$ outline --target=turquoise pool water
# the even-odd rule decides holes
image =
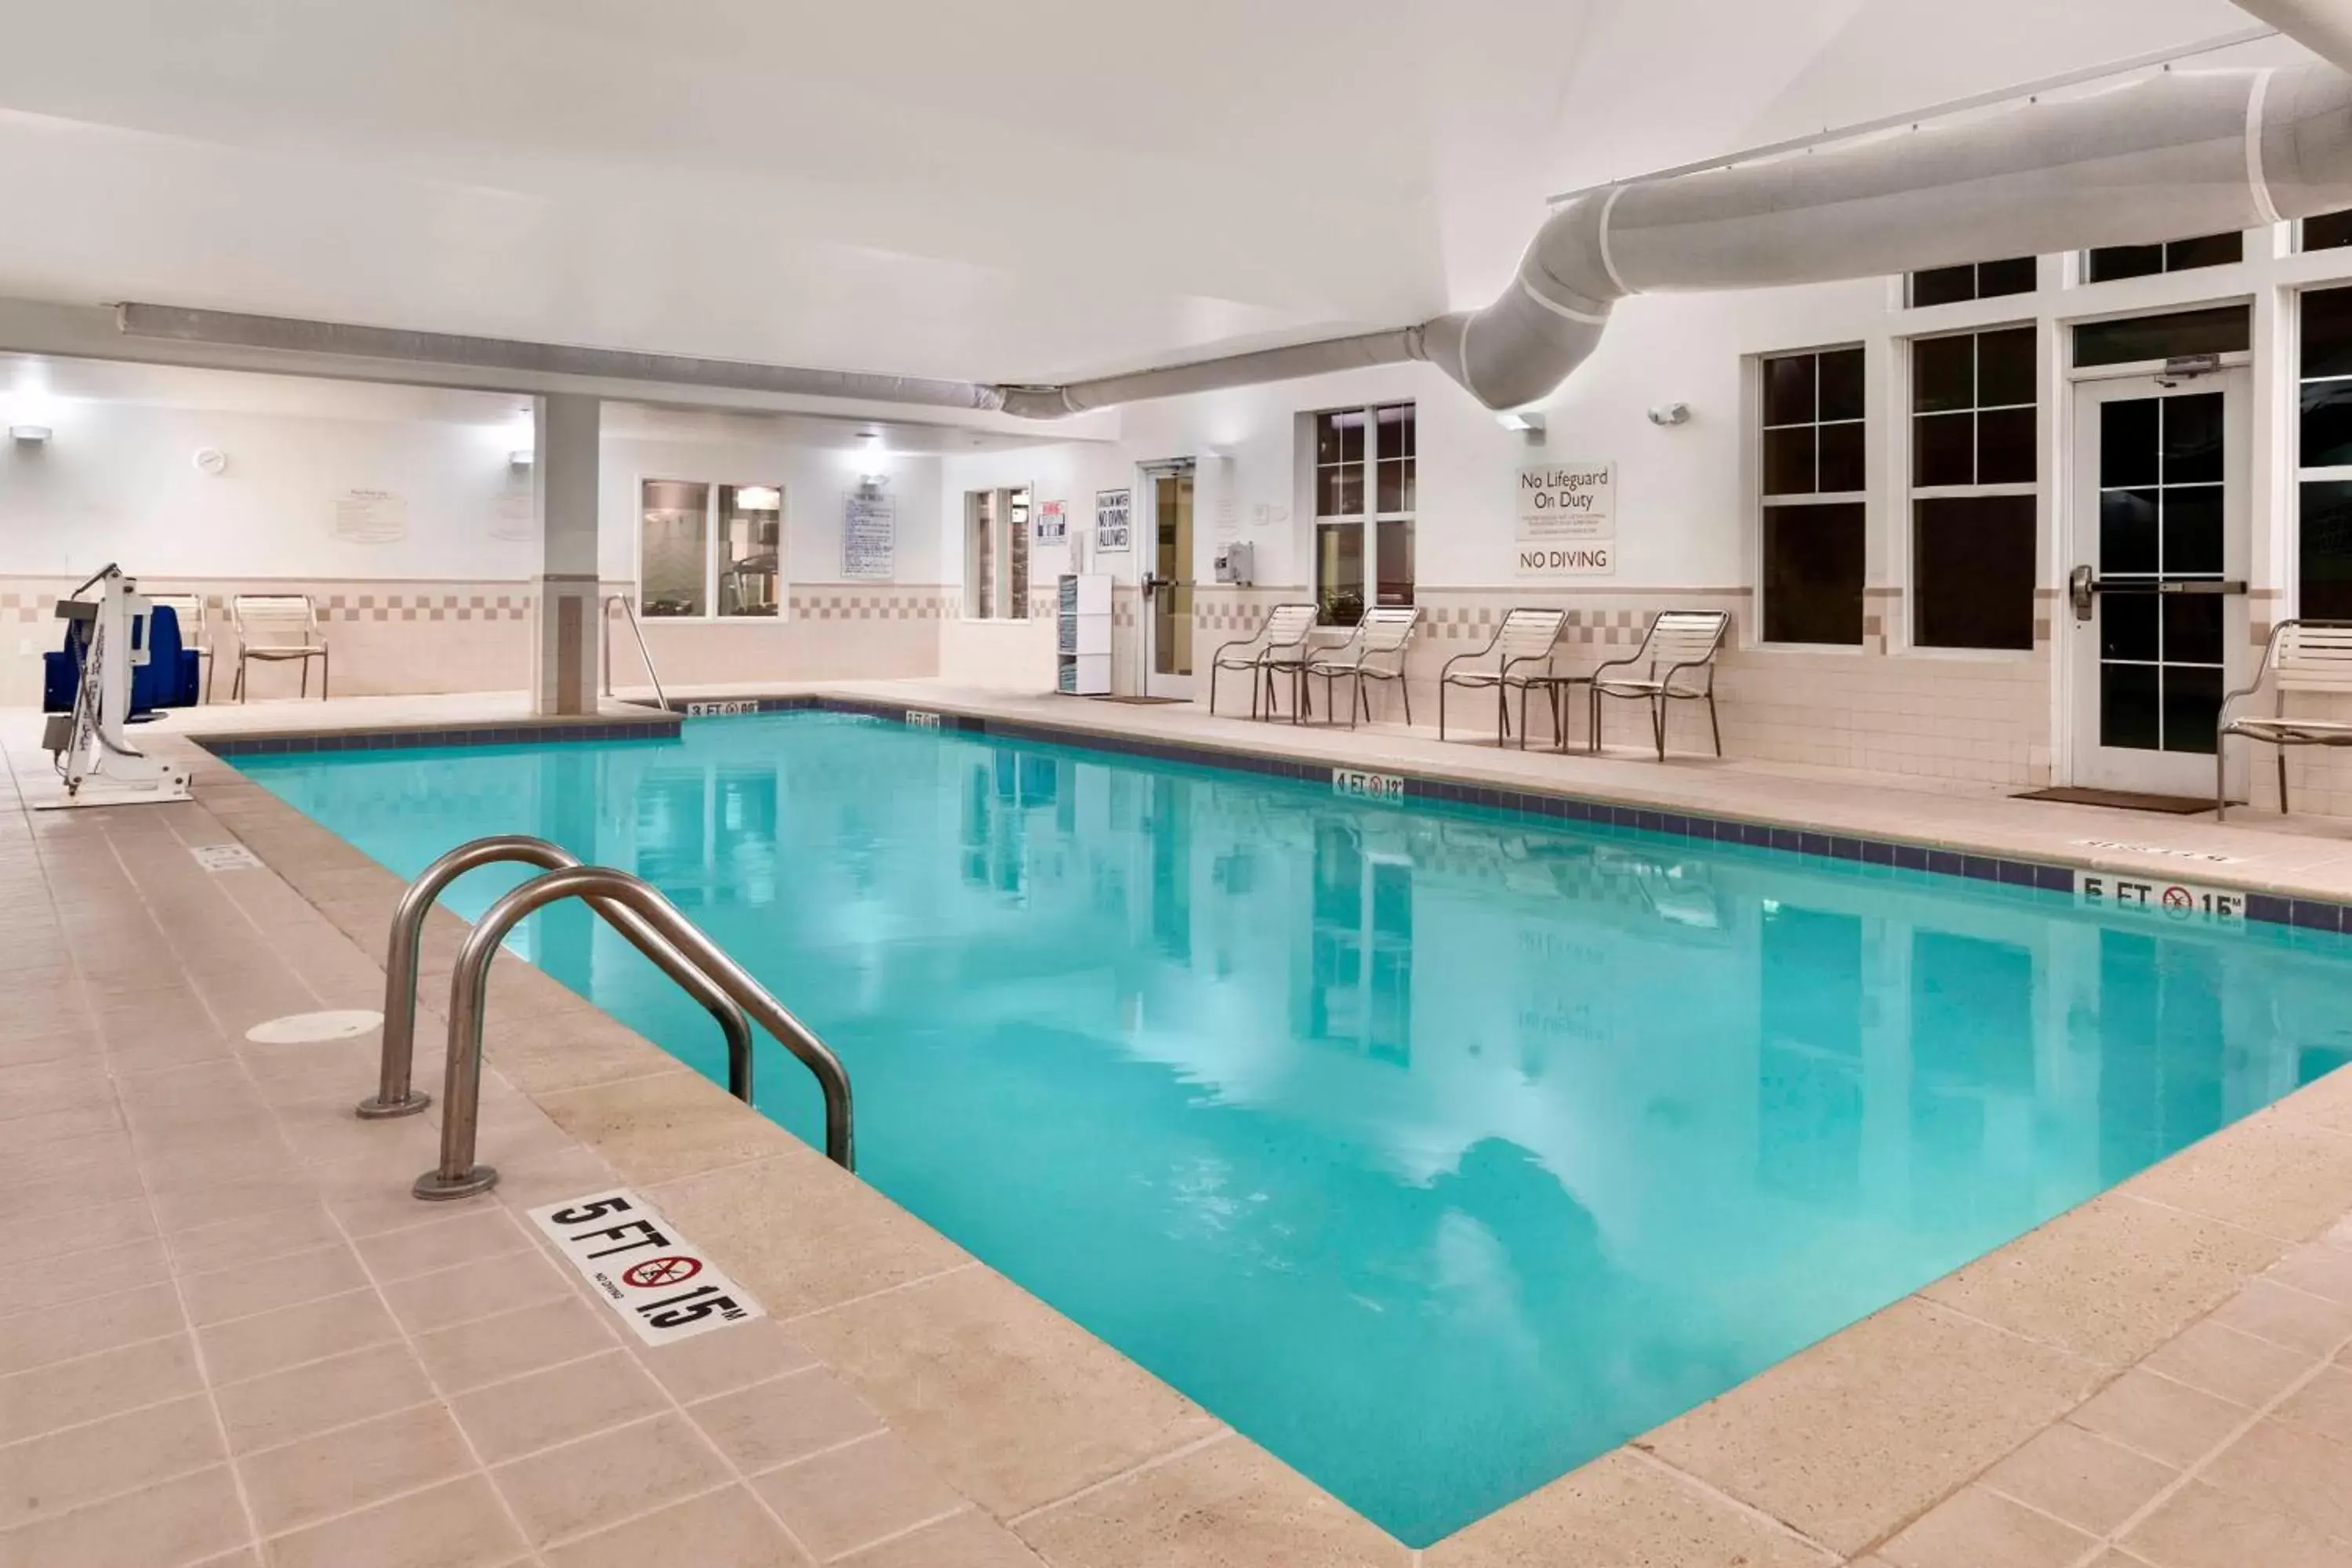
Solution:
[[[404,876],[466,837],[527,830],[652,879],[835,1047],[853,1071],[865,1178],[1412,1545],[1429,1543],[2351,1058],[2352,1001],[2340,941],[2263,927],[2218,933],[2082,910],[2052,893],[1456,808],[1356,804],[1308,784],[815,713],[692,721],[677,742],[240,758],[242,770]],[[723,1052],[709,1019],[576,907],[540,916],[517,937],[531,960],[721,1082]],[[763,1043],[760,1108],[816,1142],[818,1102],[804,1071]],[[521,873],[489,869],[458,883],[448,901],[473,915]]]

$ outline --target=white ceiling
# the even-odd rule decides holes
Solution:
[[[0,294],[87,303],[132,299],[379,324],[844,368],[991,379],[1056,379],[1415,320],[1492,297],[1555,191],[2245,27],[2227,0],[1211,0],[1156,7],[1099,0],[408,0],[373,5],[257,0],[24,0],[0,19]]]

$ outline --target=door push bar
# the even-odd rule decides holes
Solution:
[[[2070,574],[2068,592],[2078,622],[2092,619],[2095,596],[2102,594],[2213,595],[2245,595],[2249,590],[2247,581],[2213,578],[2150,575],[2113,581],[2100,579],[2093,566],[2078,564]]]

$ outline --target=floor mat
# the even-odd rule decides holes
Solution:
[[[1132,695],[1100,695],[1094,700],[1127,705],[1158,705],[1179,704],[1189,702],[1190,699],[1164,698]]]
[[[2209,798],[2186,797],[2092,788],[2055,787],[2023,793],[2011,798],[2108,807],[2174,815],[2191,815],[2213,810],[2213,802]]]

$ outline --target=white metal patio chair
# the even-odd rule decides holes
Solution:
[[[1704,700],[1707,706],[1716,755],[1723,754],[1714,692],[1715,660],[1729,627],[1727,612],[1666,611],[1654,617],[1640,647],[1628,658],[1604,663],[1594,671],[1591,683],[1588,751],[1599,751],[1602,698],[1647,701],[1651,705],[1654,739],[1660,762],[1665,757],[1665,714],[1673,700]],[[1612,676],[1610,672],[1622,669],[1629,673]]]
[[[210,703],[215,655],[204,598],[201,595],[151,594],[146,595],[153,605],[173,609],[176,616],[184,648],[196,653],[202,669],[203,700]]]
[[[1284,604],[1272,606],[1250,637],[1227,642],[1217,648],[1211,662],[1210,711],[1214,714],[1218,675],[1228,670],[1249,672],[1252,681],[1252,719],[1259,718],[1261,697],[1271,713],[1274,675],[1278,668],[1295,672],[1303,667],[1318,616],[1317,607],[1311,604]]]
[[[247,663],[298,661],[301,667],[301,695],[307,697],[309,667],[314,658],[320,668],[322,701],[329,696],[329,654],[327,642],[319,626],[314,604],[308,594],[287,595],[236,595],[230,599],[231,622],[237,641],[236,666],[231,695],[241,703],[247,699]]]
[[[1446,689],[1455,686],[1473,690],[1493,689],[1497,693],[1498,746],[1508,739],[1508,700],[1513,689],[1522,693],[1522,730],[1525,726],[1525,695],[1531,687],[1542,684],[1550,675],[1555,647],[1567,618],[1562,610],[1524,607],[1509,610],[1487,646],[1450,658],[1442,670],[1439,685],[1440,739],[1445,739]],[[1460,668],[1465,661],[1493,658],[1492,667]]]
[[[1301,671],[1309,687],[1318,677],[1326,683],[1326,721],[1336,721],[1336,687],[1341,680],[1352,680],[1349,729],[1356,728],[1360,710],[1366,721],[1372,717],[1365,680],[1394,681],[1403,694],[1405,723],[1411,724],[1410,694],[1405,671],[1409,645],[1423,611],[1418,606],[1379,607],[1366,612],[1345,644],[1311,654]]]
[[[2249,687],[2228,693],[2221,703],[2216,746],[2216,818],[2225,819],[2226,742],[2232,737],[2270,743],[2275,748],[2281,814],[2289,810],[2284,749],[2294,745],[2352,746],[2352,721],[2287,717],[2286,701],[2289,691],[2352,695],[2352,622],[2293,618],[2276,625],[2267,640],[2261,666]],[[2274,715],[2230,717],[2231,705],[2258,693],[2267,675],[2274,690]]]

